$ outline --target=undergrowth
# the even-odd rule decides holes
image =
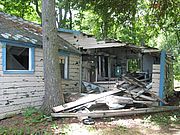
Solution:
[[[33,107],[28,107],[30,108],[25,109],[22,114],[23,118],[21,122],[24,124],[20,126],[17,124],[18,125],[13,125],[6,127],[8,126],[2,127],[0,124],[0,135],[47,135],[45,134],[49,135],[51,132],[46,129],[42,128],[43,127],[47,126],[50,121],[51,121],[51,117],[45,115],[39,110]],[[20,121],[19,122],[20,124]]]
[[[180,124],[180,111],[176,111],[172,112],[165,112],[153,114],[145,116],[144,119],[149,122],[152,122],[158,125],[165,125],[176,124]]]

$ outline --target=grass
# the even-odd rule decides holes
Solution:
[[[32,124],[41,123],[48,120],[52,120],[51,117],[45,115],[39,110],[35,108],[31,107],[29,108],[27,108],[22,114],[25,118],[24,123],[28,124]]]
[[[42,113],[42,112],[35,108],[31,107],[29,107],[23,111],[21,119],[18,119],[15,121],[12,120],[12,123],[8,124],[10,125],[0,126],[0,135],[23,135],[25,134],[29,135],[33,134],[33,135],[49,134],[50,132],[46,128],[42,128],[48,125],[48,119],[50,119],[51,118],[47,116]]]
[[[145,117],[144,119],[149,122],[152,122],[158,125],[165,125],[163,126],[174,124],[180,124],[180,111],[176,111],[174,112],[166,112],[158,113],[150,115],[145,116]]]
[[[120,125],[115,125],[107,124],[113,122],[113,120],[117,120],[115,117],[114,119],[108,118],[104,123],[100,122],[101,123],[97,122],[93,125],[83,126],[82,123],[77,123],[77,120],[74,129],[73,124],[71,126],[72,120],[73,119],[62,119],[54,120],[49,116],[45,115],[40,111],[38,109],[32,108],[28,108],[24,110],[24,112],[19,117],[17,116],[4,120],[5,122],[4,123],[0,121],[0,135],[49,135],[57,133],[57,134],[61,134],[66,135],[71,134],[74,130],[86,131],[93,134],[108,135],[120,135],[118,134],[127,135],[138,135],[142,134],[139,129],[133,128],[128,128],[124,126]],[[176,111],[174,112],[170,112],[158,113],[144,116],[144,120],[145,122],[154,123],[158,125],[168,126],[172,124],[180,125],[180,111]]]
[[[140,135],[141,134],[138,130],[134,129],[130,129],[123,126],[115,126],[117,127],[109,128],[102,130],[101,135]]]

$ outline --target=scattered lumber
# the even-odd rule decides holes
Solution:
[[[124,76],[122,78],[129,83],[134,85],[137,86],[141,87],[145,87],[145,84],[144,84],[136,79],[131,77],[131,78]]]
[[[77,100],[76,101],[65,104],[59,106],[53,107],[53,111],[56,112],[64,111],[68,109],[70,109],[74,107],[76,107],[80,105],[94,101],[100,98],[106,97],[106,96],[115,94],[119,92],[121,92],[121,90],[115,90],[111,91],[105,92],[98,94],[93,94],[93,96],[90,94],[86,96],[84,96],[84,97]]]
[[[114,85],[114,90],[109,90],[97,85],[91,83],[85,82],[83,82],[84,86],[86,87],[87,93],[78,95],[74,94],[72,99],[70,95],[68,96],[70,100],[73,100],[73,102],[66,103],[66,104],[54,107],[52,108],[55,113],[51,114],[56,117],[80,117],[81,115],[85,117],[89,116],[92,117],[104,117],[115,116],[128,115],[142,113],[152,112],[163,111],[178,108],[176,107],[165,107],[155,108],[152,106],[157,106],[159,101],[165,104],[167,104],[167,102],[162,99],[154,93],[153,94],[152,87],[152,82],[148,81],[150,79],[142,78],[143,74],[139,74],[134,76],[128,75],[129,76],[124,76],[122,77],[124,81],[118,82],[117,80]],[[78,97],[78,96],[81,97],[74,101],[74,99]],[[128,109],[123,109],[125,108],[130,108]],[[135,108],[139,108],[141,109],[137,109]],[[133,107],[136,109],[131,108]],[[83,97],[80,96],[83,95]],[[88,112],[86,111],[89,110]]]
[[[180,107],[178,106],[165,106],[161,107],[155,107],[147,108],[133,109],[129,109],[113,110],[98,111],[84,112],[86,113],[81,112],[73,113],[51,113],[51,116],[54,117],[58,118],[67,117],[85,117],[98,118],[107,117],[122,116],[138,114],[152,113],[159,112],[172,111],[176,110],[180,110]]]
[[[160,101],[166,105],[169,104],[164,100],[162,99],[151,91],[148,91],[151,95],[159,101]]]

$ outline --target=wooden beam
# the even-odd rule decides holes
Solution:
[[[162,107],[157,107],[147,108],[133,109],[129,109],[113,110],[97,111],[88,112],[84,113],[83,112],[71,113],[51,113],[51,116],[54,117],[60,117],[58,118],[67,117],[87,117],[98,118],[107,117],[122,116],[138,114],[155,113],[159,112],[172,111],[176,110],[180,110],[180,107],[178,106],[164,106]]]

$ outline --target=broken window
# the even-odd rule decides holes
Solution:
[[[133,72],[140,71],[140,60],[138,59],[128,59],[127,64],[128,71],[127,69],[127,71],[131,73]]]
[[[66,79],[70,78],[69,77],[68,73],[69,75],[69,57],[67,56],[60,56],[59,58],[60,70],[61,74],[61,78]]]
[[[29,48],[22,47],[12,46],[7,45],[6,48],[6,70],[29,70]]]
[[[5,47],[3,49],[3,73],[33,73],[34,71],[34,47],[19,46],[15,46],[10,44],[5,44]]]

